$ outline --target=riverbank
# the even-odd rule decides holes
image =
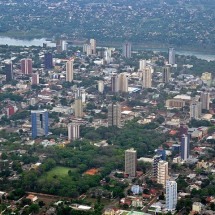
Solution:
[[[0,35],[0,45],[22,46],[27,46],[25,47],[34,46],[43,46],[44,43],[51,47],[55,47],[56,45],[55,43],[45,38],[38,38],[40,39],[35,38],[31,40],[25,39],[18,39],[7,37],[1,37]],[[194,47],[189,49],[185,47],[176,47],[178,46],[174,47],[176,51],[176,54],[190,56],[196,56],[197,58],[209,61],[214,61],[215,59],[215,51],[206,50],[202,48],[196,48]],[[155,51],[162,52],[168,52],[168,49],[170,46],[162,44],[163,45],[155,44],[148,44],[150,43],[144,44],[138,44],[132,43],[132,50],[136,51],[141,50]],[[111,47],[122,48],[122,46],[123,42],[112,42],[98,41],[97,45],[101,47]],[[86,40],[80,40],[82,41],[74,40],[76,41],[72,40],[68,42],[75,46],[80,46],[80,49],[85,42],[86,44]]]

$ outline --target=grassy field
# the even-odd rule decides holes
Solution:
[[[59,166],[56,166],[56,167],[44,174],[42,177],[51,178],[55,177],[56,176],[59,178],[63,178],[67,176],[68,176],[68,171],[71,170],[73,172],[77,171],[76,170],[75,168],[71,168]]]

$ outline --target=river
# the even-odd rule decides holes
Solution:
[[[50,47],[55,47],[56,45],[57,44],[50,42],[52,41],[48,41],[44,38],[39,39],[27,40],[16,39],[8,37],[0,37],[0,45],[5,45],[22,46],[27,46],[25,47],[34,46],[43,46],[43,43],[45,43]],[[211,61],[215,60],[215,55],[211,54],[207,54],[199,52],[189,51],[183,50],[185,51],[177,51],[176,49],[176,54],[183,55],[189,56],[187,55],[195,56],[200,59],[207,60],[207,61]],[[147,48],[146,50],[160,51],[166,52],[169,50],[165,49],[151,49]]]

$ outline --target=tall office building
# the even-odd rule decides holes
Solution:
[[[28,59],[30,58],[26,59],[22,59],[21,62],[21,70],[23,74],[31,74],[32,72],[32,59]]]
[[[177,202],[177,182],[174,180],[171,179],[166,181],[166,208],[168,211],[172,211],[175,210]]]
[[[125,151],[125,174],[128,174],[130,178],[131,177],[135,177],[136,175],[137,159],[137,154],[136,150],[135,150],[132,148]]]
[[[144,70],[146,67],[146,61],[147,60],[143,59],[139,61],[139,71],[144,71]]]
[[[169,64],[174,65],[175,63],[175,49],[173,48],[169,48],[168,55],[169,53],[169,62],[168,60]]]
[[[152,86],[152,72],[150,67],[147,67],[143,70],[142,75],[143,73],[143,78],[142,82],[143,80],[142,84],[143,88],[151,88]]]
[[[100,80],[98,82],[98,91],[101,93],[103,93],[104,89],[104,81]]]
[[[32,85],[38,85],[39,83],[39,74],[37,73],[32,73],[31,82]]]
[[[131,58],[131,43],[127,42],[123,44],[123,57],[127,58]]]
[[[119,85],[119,91],[122,92],[128,92],[128,78],[126,74],[124,73],[122,73],[118,75]]]
[[[84,117],[83,116],[83,106],[82,99],[83,98],[79,97],[75,99],[74,110],[75,117],[80,118]]]
[[[68,125],[68,139],[69,141],[73,141],[79,138],[80,136],[80,125],[76,123],[71,123],[69,124]]]
[[[108,126],[115,126],[120,127],[121,125],[121,105],[119,104],[109,104],[108,107]]]
[[[157,182],[158,184],[162,184],[164,188],[166,185],[166,181],[168,178],[168,162],[162,160],[158,162],[158,167]]]
[[[115,75],[111,77],[111,86],[112,92],[116,92],[114,93],[119,92],[119,79],[118,75]]]
[[[96,40],[94,39],[90,39],[91,53],[92,54],[96,54]]]
[[[42,136],[47,136],[48,134],[48,111],[46,110],[33,110],[35,111],[31,111],[31,116],[32,132],[32,139],[36,139],[34,138]]]
[[[162,82],[164,83],[168,83],[170,79],[171,75],[171,67],[169,66],[167,66],[163,68],[162,75]]]
[[[187,161],[185,160],[189,159],[190,153],[190,140],[189,136],[184,134],[183,136],[182,134],[181,141],[181,160]]]
[[[45,69],[52,69],[53,67],[53,60],[52,53],[45,53],[44,58],[44,65]]]
[[[158,172],[158,165],[159,161],[163,160],[160,158],[163,156],[159,155],[155,155],[153,158],[153,176],[157,178]]]
[[[205,110],[209,110],[210,100],[210,93],[208,92],[202,92],[201,94],[200,101],[202,104],[202,110],[205,109]]]
[[[190,118],[193,119],[199,119],[201,117],[202,103],[200,102],[195,102],[191,104],[190,107]]]
[[[5,64],[6,81],[7,82],[9,82],[13,80],[13,65],[11,61]]]
[[[74,60],[73,59],[69,59],[66,63],[66,81],[68,82],[72,82],[74,77],[73,66],[73,62]]]

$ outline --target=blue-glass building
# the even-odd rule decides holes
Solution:
[[[48,111],[46,110],[33,110],[35,111],[31,111],[31,116],[32,132],[32,139],[36,139],[34,138],[42,136],[47,136],[48,134]]]

